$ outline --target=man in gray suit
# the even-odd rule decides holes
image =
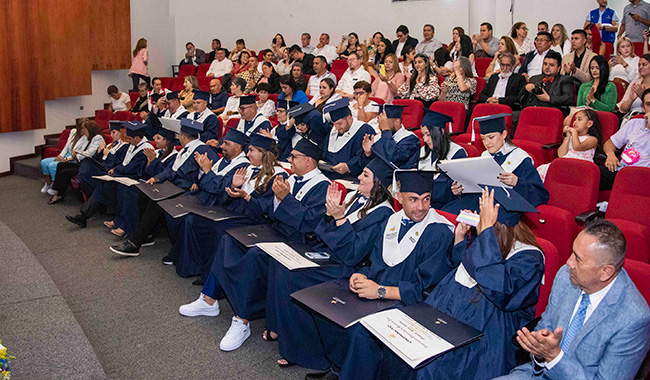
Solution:
[[[650,344],[650,309],[623,267],[626,245],[625,239],[619,228],[611,222],[600,220],[587,226],[574,241],[573,252],[566,265],[561,268],[555,277],[548,305],[535,331],[531,332],[525,328],[517,332],[517,339],[520,345],[531,354],[533,361],[515,368],[509,375],[497,378],[501,380],[511,380],[536,378],[545,379],[633,379],[646,355]]]
[[[192,42],[188,42],[186,45],[186,50],[185,57],[180,61],[179,66],[188,64],[197,66],[201,64],[206,63],[206,55],[204,51],[200,49],[196,49]]]

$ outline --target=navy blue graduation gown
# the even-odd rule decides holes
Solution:
[[[288,131],[286,128],[286,123],[280,123],[276,126],[275,133],[278,140],[279,160],[284,162],[288,161],[288,157],[293,147],[292,143],[292,139],[295,134],[295,126],[291,127]]]
[[[343,147],[336,152],[331,152],[328,148],[330,140],[333,137],[331,133],[326,135],[321,146],[324,152],[323,159],[328,163],[334,165],[341,163],[346,163],[350,172],[343,175],[333,172],[324,173],[330,178],[334,179],[352,176],[357,177],[362,171],[366,164],[365,160],[360,157],[364,154],[362,145],[365,134],[374,135],[376,131],[369,125],[364,123]],[[335,130],[332,126],[334,132]]]
[[[249,163],[246,161],[236,165],[223,175],[218,175],[212,170],[202,175],[198,182],[198,189],[192,192],[193,195],[197,197],[202,204],[207,205],[212,205],[219,204],[228,197],[225,188],[232,186],[232,180],[236,171],[240,168],[248,167]],[[216,169],[221,170],[228,166],[230,160],[223,159]]]
[[[549,199],[549,194],[530,158],[526,158],[521,163],[512,173],[518,177],[517,185],[513,188],[534,206],[536,207],[542,204],[546,204]],[[462,209],[467,209],[478,212],[479,208],[478,200],[481,194],[479,193],[463,194],[462,195],[442,208],[443,211],[449,212],[458,215]],[[492,155],[496,162],[501,165],[506,161],[508,154],[504,155]]]
[[[398,142],[395,141],[391,132],[389,131],[382,131],[381,137],[373,145],[373,149],[387,158],[399,168],[408,169],[414,167],[419,157],[420,141],[418,137],[414,134],[403,138]],[[367,164],[373,157],[374,154],[367,158],[364,153],[363,157]]]
[[[145,127],[145,136],[149,139],[153,139],[153,136],[158,133],[159,130],[162,126],[162,122],[160,121],[160,117],[163,117],[167,110],[162,110],[157,113],[153,112],[149,112],[149,117],[144,121]],[[186,110],[174,117],[179,120],[186,117],[190,113]]]
[[[147,157],[142,150],[134,155],[130,162],[126,165],[123,164],[123,160],[113,168],[113,176],[118,177],[127,177],[133,179],[138,179],[140,173],[144,165],[147,161]],[[93,197],[103,205],[112,207],[116,207],[117,201],[117,183],[112,181],[99,184],[93,193]]]
[[[440,209],[450,202],[454,200],[454,196],[451,187],[454,181],[444,172],[439,174],[434,180],[431,199],[431,208]],[[467,154],[464,149],[460,149],[450,158],[452,159],[467,158]],[[438,160],[438,154],[432,150],[426,159],[432,164]]]
[[[184,189],[189,189],[197,180],[200,168],[193,156],[187,159],[175,172],[172,168],[173,164],[166,168],[160,173],[155,176],[159,182],[170,181],[175,184],[175,185]],[[207,157],[214,162],[217,162],[219,158],[214,150],[209,145],[200,145],[193,151],[202,154],[207,153]]]
[[[319,341],[318,331],[309,311],[302,305],[292,300],[291,293],[320,283],[339,278],[348,278],[358,269],[362,260],[370,254],[375,242],[382,237],[384,223],[394,211],[388,207],[379,207],[365,217],[353,223],[347,222],[337,227],[335,221],[329,217],[321,222],[315,231],[324,244],[322,249],[330,253],[334,265],[299,271],[291,271],[278,262],[273,263],[269,276],[267,296],[266,326],[279,334],[279,351],[282,357],[304,367],[323,370],[329,367],[322,345],[312,343]],[[362,204],[356,202],[348,211],[348,215],[355,213],[361,208]]]
[[[95,176],[106,175],[106,171],[100,168],[96,163],[91,160],[82,160],[80,164],[79,173],[76,175],[84,193],[89,197],[91,196],[98,184],[104,182],[91,177]],[[124,144],[114,153],[109,153],[105,159],[103,159],[103,152],[97,152],[93,157],[107,169],[110,170],[123,161],[129,146],[129,144]],[[111,144],[115,144],[118,142],[114,142]]]
[[[265,118],[262,114],[258,114],[253,120],[249,121],[244,120],[242,119],[244,122],[244,131],[242,131],[248,135],[250,135],[254,133],[258,133],[263,130],[265,130],[269,131],[273,128],[269,120],[265,120],[258,125],[255,129],[249,132],[255,122],[255,120],[259,117]]]
[[[201,141],[206,142],[212,139],[217,139],[221,128],[221,123],[218,117],[207,108],[204,112],[211,112],[203,121],[203,132],[201,132],[199,136]],[[192,118],[192,114],[190,114],[185,117]],[[196,113],[193,114],[196,115]]]

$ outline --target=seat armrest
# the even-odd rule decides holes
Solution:
[[[575,217],[575,222],[580,226],[582,226],[591,221],[597,219],[601,219],[605,217],[605,213],[602,212],[598,210],[590,210],[582,213],[581,213]]]
[[[549,143],[551,144],[547,144],[543,145],[543,149],[547,150],[558,149],[561,145],[561,143]]]

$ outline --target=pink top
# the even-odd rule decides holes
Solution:
[[[386,103],[392,103],[394,96],[390,90],[388,84],[380,79],[378,78],[371,84],[372,90],[372,97],[382,98]],[[390,79],[391,83],[395,85],[399,89],[405,81],[405,76],[401,73],[397,73]]]
[[[148,66],[148,53],[146,48],[144,48],[139,51],[133,59],[131,68],[129,69],[129,73],[133,73],[141,75],[148,77],[149,76],[148,69],[147,64]]]

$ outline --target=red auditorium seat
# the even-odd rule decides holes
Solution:
[[[109,110],[96,110],[95,113],[95,122],[99,125],[102,130],[108,130],[109,128],[109,120],[111,120],[113,115],[113,112]]]
[[[456,219],[458,217],[455,214],[436,209],[436,212],[447,219],[448,220],[456,226],[458,223]]]
[[[619,127],[619,123],[618,119],[616,115],[610,112],[596,111],[599,117],[601,123],[602,131],[602,139],[603,143],[610,139],[610,137],[618,131]],[[604,190],[599,192],[598,201],[608,201],[611,194],[611,190]]]
[[[564,116],[559,109],[547,107],[527,107],[522,110],[514,136],[513,143],[523,149],[533,158],[535,166],[551,162],[556,156],[557,148],[551,149],[545,149],[544,146],[548,144],[559,144],[562,140],[562,133]]]
[[[139,92],[130,91],[129,94],[130,99],[132,107],[134,106],[136,101],[138,100],[139,96]]]
[[[199,89],[203,91],[209,91],[210,83],[213,78],[205,76],[200,76],[202,77],[197,77],[197,80],[199,85]]]
[[[479,77],[481,78],[485,78],[486,76],[486,71],[493,59],[488,57],[486,58],[476,58],[475,61],[475,65],[476,71]]]
[[[420,101],[416,100],[404,99],[394,99],[393,104],[399,105],[403,105],[407,106],[404,110],[402,116],[402,123],[406,129],[411,130],[420,129],[422,120],[424,112],[423,105]]]
[[[638,56],[642,56],[643,54],[643,42],[633,42],[634,50],[635,54]]]
[[[626,257],[630,259],[650,263],[650,214],[647,210],[650,210],[650,168],[640,167],[625,167],[617,174],[612,191],[605,217],[620,227],[626,238],[628,247]]]
[[[543,283],[540,287],[540,292],[538,302],[535,308],[537,317],[541,316],[548,303],[548,299],[550,295],[554,279],[559,270],[565,262],[560,259],[556,248],[552,243],[544,239],[538,238],[536,239],[544,254],[544,261],[545,269]]]
[[[335,181],[332,181],[332,183],[336,184],[338,188],[339,191],[341,191],[341,204],[343,204],[347,195],[347,190],[343,184],[339,182]]]
[[[479,152],[479,153],[485,150],[481,140],[480,133],[479,123],[474,121],[475,118],[485,116],[497,114],[501,113],[512,114],[512,110],[509,106],[500,104],[492,104],[482,103],[476,105],[473,109],[469,125],[465,133],[452,137],[453,142],[473,145]],[[512,129],[512,115],[505,118],[506,129],[510,132]],[[475,139],[472,143],[472,129],[474,129],[475,135]]]
[[[129,111],[118,111],[113,114],[112,120],[128,121],[132,121],[133,119],[133,114]]]
[[[624,268],[640,293],[645,298],[646,302],[650,304],[650,264],[637,261],[626,258],[624,264]]]
[[[476,92],[474,93],[472,97],[472,101],[476,103],[478,100],[480,94],[486,86],[486,82],[487,83],[485,79],[481,77],[475,77],[476,81],[477,81]]]
[[[332,62],[331,69],[330,71],[336,76],[338,82],[341,78],[344,73],[348,68],[347,60],[341,59],[337,59]]]
[[[538,237],[551,241],[557,249],[562,262],[566,261],[571,254],[573,241],[580,230],[575,220],[576,216],[584,212],[595,209],[598,192],[600,173],[598,167],[592,162],[584,160],[568,158],[559,158],[552,161],[549,167],[545,181],[545,186],[549,192],[550,196],[548,203],[537,207],[538,213],[526,213],[523,219]]]
[[[198,77],[202,77],[206,76],[207,72],[209,69],[211,65],[210,63],[203,63],[205,64],[200,64],[197,69],[195,76],[198,78]]]
[[[381,98],[373,97],[369,97],[368,99],[375,102],[380,105],[383,104],[385,104],[385,101]]]
[[[228,129],[231,128],[236,128],[240,120],[239,116],[235,118],[231,117],[226,123],[225,126],[222,122],[220,118],[217,118],[220,120],[221,128],[220,127],[221,132],[219,136],[219,138],[220,138],[225,135]]]
[[[605,42],[605,52],[604,56],[606,60],[609,60],[611,56],[614,52],[614,48],[613,44],[609,42]]]
[[[457,142],[457,144],[464,148],[469,158],[470,157],[479,157],[481,153],[476,147],[475,145],[471,145],[463,143]]]
[[[179,76],[179,77],[174,78],[170,89],[172,91],[182,91],[184,88],[184,84],[183,86],[184,81],[184,77]]]
[[[259,62],[262,62],[264,57],[265,50],[260,50],[258,54],[257,53],[257,58]]]
[[[617,103],[621,101],[624,96],[626,90],[624,86],[620,82],[616,81],[612,82],[615,84],[617,92]]]
[[[456,133],[465,131],[466,110],[463,104],[459,102],[437,101],[432,103],[429,109],[446,115],[452,117],[454,121],[452,125],[452,132]]]
[[[185,76],[194,75],[195,75],[196,71],[196,66],[187,64],[185,65],[180,66],[178,74],[178,77],[184,78]]]
[[[172,85],[175,78],[171,77],[159,77],[160,81],[161,79],[161,84],[163,89],[167,89],[171,90]]]
[[[55,157],[59,155],[65,146],[71,131],[71,129],[64,129],[61,134],[58,141],[56,146],[47,146],[43,149],[41,158],[43,159],[51,157]]]
[[[276,105],[277,106],[279,94],[269,94],[269,99],[273,101]]]

